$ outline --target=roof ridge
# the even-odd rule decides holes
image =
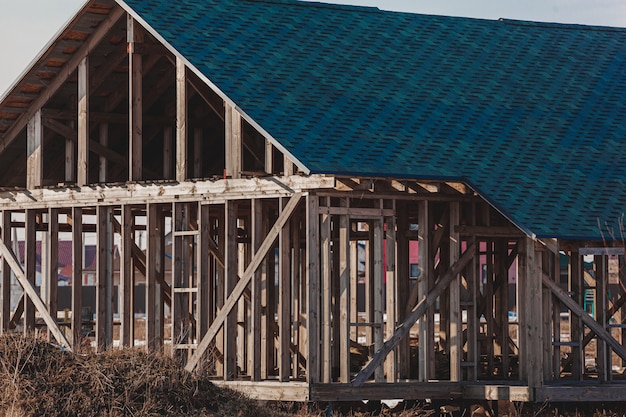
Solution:
[[[338,4],[315,1],[287,0],[240,0],[243,1],[258,3],[283,4],[294,6],[307,7],[330,9],[348,10],[372,13],[378,13],[383,11],[377,7],[371,6],[363,6],[343,4]]]
[[[626,28],[607,26],[590,25],[571,23],[547,22],[543,22],[522,20],[505,18],[499,18],[498,20],[503,23],[509,25],[548,28],[571,30],[583,30],[605,32],[617,32],[619,33],[626,32]]]

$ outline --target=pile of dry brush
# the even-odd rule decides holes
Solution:
[[[234,392],[217,388],[205,377],[187,372],[171,358],[157,354],[149,354],[137,349],[113,350],[100,354],[75,354],[67,352],[38,339],[19,336],[4,335],[0,337],[0,416],[188,416],[274,416],[277,412],[264,408]]]

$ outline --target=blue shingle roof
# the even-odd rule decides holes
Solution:
[[[541,237],[599,239],[598,222],[614,225],[626,207],[626,29],[538,23],[505,20],[495,21],[389,12],[369,8],[280,0],[124,0],[131,9],[313,173],[432,179],[464,180],[525,231]]]

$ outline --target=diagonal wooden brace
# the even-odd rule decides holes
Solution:
[[[33,303],[51,332],[59,344],[71,351],[71,346],[60,329],[43,302],[32,285],[26,277],[23,269],[12,250],[0,239],[0,253],[12,270],[19,283],[22,287],[25,293]]]
[[[289,219],[296,208],[302,196],[302,192],[297,192],[291,198],[278,218],[249,264],[245,271],[240,278],[232,292],[225,301],[224,305],[219,311],[204,337],[199,344],[196,351],[189,360],[185,368],[189,372],[194,370],[215,336],[223,324],[226,318],[243,294],[253,275],[259,267],[274,243],[278,237],[279,233]]]
[[[399,343],[409,332],[411,328],[417,321],[421,317],[425,314],[428,308],[434,304],[436,300],[448,287],[454,279],[466,266],[474,256],[475,252],[475,243],[472,243],[454,265],[445,272],[425,298],[420,301],[406,317],[402,323],[397,328],[392,336],[384,343],[382,348],[374,354],[369,363],[359,372],[351,383],[351,386],[358,387],[364,384],[367,379],[371,376],[376,368],[381,365],[386,357]]]
[[[553,294],[569,309],[575,314],[580,317],[584,324],[588,326],[597,336],[608,344],[612,348],[614,352],[624,360],[626,360],[626,349],[604,329],[602,325],[593,319],[584,309],[553,281],[546,275],[542,273],[542,279],[543,285],[550,289]]]

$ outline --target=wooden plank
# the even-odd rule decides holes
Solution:
[[[253,400],[273,401],[286,402],[306,402],[309,397],[309,388],[307,383],[293,381],[288,384],[275,381],[264,381],[260,382],[248,381],[217,381],[212,381],[216,386],[236,391],[242,393],[246,397]]]
[[[440,381],[435,384],[422,382],[400,382],[392,384],[386,383],[369,383],[359,387],[355,387],[348,384],[316,384],[311,387],[310,401],[334,402],[363,401],[365,400],[372,401],[387,400],[391,398],[403,399],[408,401],[413,400],[423,400],[427,398],[435,400],[448,400],[464,398],[464,387],[460,384]]]
[[[197,298],[197,314],[196,318],[197,328],[197,337],[199,341],[206,333],[208,329],[210,321],[210,311],[213,311],[212,298],[213,285],[209,269],[209,251],[211,239],[210,221],[209,212],[210,206],[198,204],[199,236],[197,247],[197,280],[196,284],[198,293]]]
[[[405,309],[410,291],[410,274],[409,243],[408,234],[409,230],[408,203],[404,201],[396,201],[397,223],[397,234],[396,238],[397,244],[396,256],[397,274],[397,297],[396,301],[397,321],[402,321],[405,317]],[[410,354],[410,338],[405,338],[399,344],[397,349],[398,353],[398,379],[408,379],[411,373]]]
[[[322,331],[321,350],[322,372],[321,379],[323,383],[330,383],[332,379],[332,356],[331,352],[332,326],[332,316],[331,312],[332,294],[332,287],[331,264],[332,260],[331,249],[331,216],[327,214],[321,214],[321,219],[320,236],[321,246],[320,263],[322,279],[321,293],[322,299],[321,305],[322,311]],[[328,204],[330,199],[326,198],[326,204]]]
[[[178,57],[176,59],[176,181],[184,181],[187,177],[187,156],[188,152],[187,127],[187,120],[188,116],[187,111],[187,80],[186,67],[184,61]]]
[[[318,211],[319,205],[319,197],[313,194],[309,194],[306,198],[306,234],[307,238],[306,251],[306,260],[307,268],[306,272],[307,304],[308,310],[307,314],[308,344],[307,373],[307,381],[310,385],[320,382],[320,271],[320,240],[319,217]]]
[[[273,174],[274,172],[273,149],[274,149],[272,144],[270,140],[269,139],[265,139],[265,172],[268,174]]]
[[[3,258],[8,263],[16,278],[22,287],[26,295],[33,303],[44,321],[59,344],[67,349],[71,349],[70,345],[63,333],[58,326],[56,322],[47,310],[45,305],[37,293],[35,288],[27,278],[14,252],[0,239],[0,251]]]
[[[542,323],[543,343],[542,349],[543,359],[543,381],[546,382],[552,380],[553,376],[552,372],[554,367],[552,362],[553,358],[553,348],[552,344],[553,338],[552,332],[553,308],[552,298],[553,298],[549,289],[542,287]],[[548,251],[537,252],[542,259],[542,271],[549,276],[549,279],[554,280],[553,270],[550,267],[550,258],[552,253]],[[559,318],[559,325],[560,323],[560,316]]]
[[[130,205],[123,205],[121,208],[121,224],[119,230],[120,236],[120,267],[119,300],[120,326],[120,342],[121,346],[131,346],[133,341],[132,326],[134,318],[134,303],[132,297],[132,288],[134,285],[134,268],[132,264],[132,247],[134,243],[132,239],[132,230],[134,222],[134,218]]]
[[[430,226],[429,201],[422,201],[418,203],[418,240],[419,244],[418,249],[418,257],[419,273],[417,285],[417,299],[424,299],[427,295],[429,291],[429,277],[433,274],[432,257],[430,253],[430,239],[431,231]],[[428,328],[429,320],[425,318],[420,320],[419,327],[418,365],[419,372],[418,377],[419,381],[426,381],[429,379],[430,353],[428,340],[433,330]],[[411,316],[407,313],[407,317]]]
[[[82,337],[82,281],[83,259],[83,233],[82,208],[74,207],[71,212],[72,230],[72,298],[71,304],[72,320],[72,347],[76,350],[80,349],[80,345]]]
[[[0,295],[1,308],[0,312],[1,316],[0,335],[10,330],[9,329],[11,314],[11,270],[8,262],[3,256],[2,264],[2,268],[1,272],[2,276],[1,297]],[[5,209],[2,213],[2,220],[1,239],[7,247],[11,244],[11,212]]]
[[[339,236],[338,249],[337,253],[339,257],[339,294],[337,295],[339,299],[339,356],[340,360],[339,367],[340,371],[339,382],[349,383],[350,375],[350,293],[352,289],[350,287],[350,218],[345,215],[339,217]],[[347,199],[341,199],[341,205],[347,208],[349,203]]]
[[[383,292],[383,283],[385,274],[383,246],[384,242],[384,234],[383,219],[381,218],[373,221],[373,240],[372,244],[373,252],[373,271],[372,282],[373,290],[372,294],[373,298],[373,322],[376,326],[372,329],[373,333],[374,350],[379,351],[383,346],[384,339]],[[384,370],[382,366],[378,366],[374,371],[374,378],[376,382],[383,382],[384,378]]]
[[[250,353],[251,365],[250,374],[252,381],[261,381],[262,359],[262,350],[261,346],[262,338],[262,309],[263,273],[260,268],[254,272],[251,284],[251,317],[252,339],[250,347]],[[251,225],[252,255],[254,256],[259,249],[263,238],[263,209],[262,200],[258,199],[251,199]]]
[[[36,250],[36,217],[40,214],[32,210],[26,210],[25,216],[26,220],[25,222],[24,264],[24,272],[25,278],[34,289],[36,283]],[[24,322],[23,328],[26,335],[35,331],[35,303],[24,289],[24,314],[23,312]]]
[[[599,384],[589,385],[585,384],[580,386],[572,385],[567,385],[545,386],[536,390],[535,401],[538,402],[603,402],[626,402],[626,391],[623,384]]]
[[[77,147],[78,151],[77,158],[77,186],[84,186],[89,184],[89,134],[90,128],[89,117],[90,113],[89,100],[90,93],[89,84],[89,59],[87,55],[81,61],[78,67],[78,107]]]
[[[13,209],[17,206],[23,209],[33,208],[42,209],[52,207],[60,208],[91,207],[100,205],[145,204],[156,198],[162,203],[172,203],[176,201],[191,202],[202,200],[206,203],[217,204],[231,199],[244,200],[255,197],[261,198],[289,196],[296,192],[312,189],[329,188],[334,186],[334,177],[312,176],[296,176],[278,179],[273,177],[231,180],[231,179],[212,181],[187,181],[180,183],[131,183],[113,187],[104,185],[80,187],[45,188],[32,190],[8,191],[0,191],[0,209]]]
[[[458,274],[450,284],[449,297],[449,346],[450,368],[450,380],[454,382],[461,381],[462,377],[460,364],[463,359],[462,324],[461,297],[461,278]],[[461,247],[460,236],[455,230],[460,221],[460,206],[459,202],[451,202],[449,206],[449,213],[450,217],[449,224],[449,261],[451,267],[459,259]]]
[[[142,158],[143,146],[143,56],[134,50],[134,44],[142,42],[142,37],[140,31],[140,27],[130,15],[128,15],[127,22],[127,27],[129,47],[129,120],[128,171],[129,181],[139,181],[143,179],[143,162]]]
[[[113,261],[112,257],[113,251],[112,207],[98,207],[96,212],[97,220],[96,243],[97,247],[96,254],[96,345],[98,351],[103,351],[113,345]]]
[[[84,57],[86,57],[104,38],[125,12],[121,7],[115,7],[111,12],[90,35],[90,36],[72,56],[54,78],[30,105],[28,111],[24,112],[5,134],[0,137],[0,153],[2,153],[15,139],[33,116],[35,112],[39,111],[48,101],[66,82],[76,69]]]
[[[542,320],[542,299],[541,278],[540,259],[536,259],[534,240],[527,237],[520,239],[518,244],[519,252],[518,259],[523,273],[520,273],[519,280],[524,280],[525,284],[522,302],[526,304],[525,311],[527,320],[524,328],[519,329],[522,331],[521,337],[526,339],[525,352],[520,352],[520,356],[522,356],[527,369],[527,381],[530,388],[542,387],[543,383],[543,343]],[[521,362],[519,366],[524,366]],[[555,287],[557,283],[553,283]]]
[[[41,112],[39,109],[28,122],[27,127],[27,164],[26,187],[29,189],[37,188],[42,186],[43,178],[43,130]]]
[[[156,305],[158,299],[157,292],[160,272],[159,267],[164,262],[158,258],[163,256],[162,248],[159,247],[160,237],[162,230],[160,219],[160,208],[158,204],[147,204],[147,230],[146,255],[146,336],[146,348],[150,351],[155,351],[159,349],[161,344],[159,339],[157,310]],[[187,320],[187,314],[183,319]]]
[[[237,217],[237,206],[235,201],[226,201],[225,206],[224,222],[225,236],[224,259],[225,266],[224,271],[225,276],[224,295],[226,300],[230,299],[237,284],[238,272],[238,255],[237,238],[238,234]],[[237,316],[239,295],[237,299],[229,309],[229,313],[225,316],[223,328],[224,334],[224,380],[233,380],[237,375],[237,363],[236,359],[237,347]],[[219,311],[226,309],[226,306]]]
[[[396,264],[396,226],[394,217],[388,217],[383,220],[386,227],[385,239],[386,251],[385,279],[386,301],[386,311],[385,334],[386,339],[390,338],[395,330],[398,319],[398,310],[397,306],[398,294],[398,288]],[[385,368],[386,380],[391,383],[396,382],[397,378],[398,358],[397,351],[391,351],[385,361]]]
[[[602,255],[594,255],[595,277],[596,284],[595,293],[595,299],[594,312],[595,319],[603,329],[607,329],[608,323],[606,313],[607,308],[608,272],[608,256]],[[601,337],[596,342],[596,362],[598,373],[598,377],[600,381],[608,381],[612,372],[612,368],[610,360],[611,356],[610,351],[606,343]],[[610,329],[608,332],[610,336]]]
[[[284,382],[289,381],[291,374],[291,355],[290,351],[291,333],[291,296],[292,292],[291,281],[291,222],[287,221],[279,233],[278,268],[279,268],[278,283],[278,318],[279,340],[278,346],[279,374],[279,381]],[[284,210],[285,199],[281,199],[280,204],[281,208],[280,211]]]
[[[471,236],[489,238],[499,238],[497,237],[516,238],[524,236],[526,235],[516,227],[500,226],[482,226],[460,225],[455,226],[455,232],[463,236]]]
[[[173,130],[171,126],[166,126],[163,130],[163,179],[173,179],[172,160],[173,156],[172,151],[173,153]]]
[[[582,347],[585,346],[581,343],[584,333],[584,329],[582,323],[581,318],[575,315],[570,315],[570,341],[579,343],[580,348],[572,348],[570,356],[572,359],[572,375],[575,380],[582,380],[584,371],[584,355]],[[569,261],[569,287],[572,297],[579,306],[583,304],[584,291],[583,274],[583,265],[582,258],[577,251],[571,251]]]
[[[240,113],[229,104],[224,102],[225,110],[225,159],[226,163],[225,170],[225,175],[230,178],[236,179],[241,177],[242,165],[242,119]]]
[[[425,296],[421,300],[404,320],[397,328],[393,336],[384,343],[381,349],[376,352],[368,363],[357,375],[350,384],[353,386],[361,386],[372,375],[374,371],[382,362],[388,353],[395,348],[400,340],[407,336],[411,328],[420,317],[422,317],[430,306],[434,305],[436,300],[448,287],[454,279],[465,267],[474,256],[475,243],[471,243],[463,254],[455,264],[450,267],[439,279],[430,292]]]
[[[236,285],[224,303],[224,305],[216,316],[207,333],[198,346],[198,348],[186,365],[185,369],[189,371],[193,371],[218,331],[222,326],[227,316],[235,305],[249,283],[254,273],[260,265],[271,248],[284,224],[288,221],[300,200],[302,193],[295,193],[289,201],[264,240],[258,251],[252,259],[245,272],[239,279]]]

